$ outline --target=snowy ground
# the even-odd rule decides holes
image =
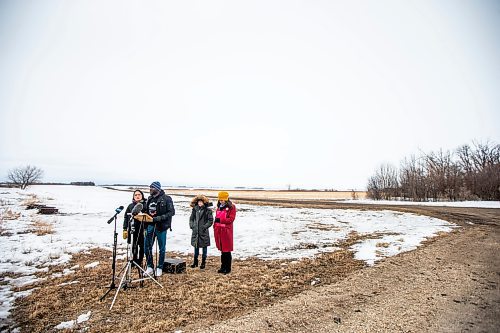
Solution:
[[[98,187],[54,186],[40,186],[31,186],[26,192],[15,189],[0,188],[0,222],[0,251],[4,254],[0,260],[0,273],[19,273],[19,278],[0,278],[0,321],[6,318],[15,298],[26,294],[13,291],[16,286],[29,285],[35,281],[34,272],[48,270],[48,266],[67,262],[73,253],[87,250],[94,247],[112,248],[114,224],[106,223],[119,205],[127,206],[133,193],[110,190]],[[370,211],[285,208],[237,204],[238,212],[234,227],[235,257],[243,259],[254,256],[264,259],[274,259],[281,258],[296,259],[313,256],[321,252],[336,250],[332,245],[354,231],[360,234],[378,234],[372,239],[368,239],[354,246],[355,257],[371,265],[378,259],[416,248],[423,240],[438,233],[451,231],[454,225],[442,220],[412,214],[389,211]],[[184,255],[193,251],[190,245],[191,232],[188,225],[190,198],[173,196],[176,212],[172,225],[173,231],[167,233],[167,251],[174,251]],[[52,216],[37,215],[35,210],[25,210],[23,203],[34,194],[45,204],[59,208],[60,215]],[[31,231],[35,220],[47,222],[53,225],[53,234],[38,236]],[[123,212],[117,218],[119,255],[125,252],[126,244],[121,236]],[[209,255],[219,255],[214,245],[209,250]],[[11,220],[4,217],[19,214],[17,218]],[[73,270],[69,269],[62,274],[71,274]]]

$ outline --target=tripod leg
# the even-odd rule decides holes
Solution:
[[[110,291],[116,288],[116,286],[114,284],[113,282],[113,284],[109,286],[108,290],[100,297],[99,301],[102,301],[107,295]]]
[[[114,276],[113,279],[105,294],[101,296],[102,297],[98,300],[102,301],[107,295],[111,290],[116,289],[115,280]],[[127,266],[128,265],[124,265],[121,269],[117,275],[120,275]]]
[[[140,283],[140,284],[141,289],[144,285],[144,276],[143,272],[144,272],[143,268],[135,262],[134,263],[136,267],[137,265],[138,272]]]
[[[120,283],[114,297],[110,307],[110,311],[111,310],[114,304],[118,294],[123,284],[123,282],[125,278],[130,267],[130,262],[128,262],[126,266],[126,269],[122,276]]]
[[[154,278],[154,277],[149,274],[141,267],[136,263],[135,262],[131,262],[135,265],[136,265],[139,270],[143,272],[143,276],[146,275],[148,276],[142,280],[149,278],[150,279],[154,282],[159,286],[162,288],[164,287]]]
[[[120,275],[127,266],[128,265],[124,265],[121,269],[117,275]]]

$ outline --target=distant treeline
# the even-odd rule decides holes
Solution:
[[[68,185],[87,186],[95,186],[95,183],[93,182],[73,182],[69,183],[55,182],[37,182],[30,185]],[[0,186],[3,187],[18,187],[18,185],[11,183],[0,183]]]
[[[373,176],[369,178],[367,188],[367,197],[374,199],[394,199],[420,201],[436,200],[500,200],[500,145],[489,142],[483,143],[473,142],[472,145],[465,144],[453,151],[443,151],[424,153],[418,156],[412,155],[402,161],[399,169],[392,165],[388,164],[381,165]]]
[[[36,184],[41,185],[67,185],[86,186],[95,186],[95,183],[90,181],[87,181],[83,182],[72,182],[68,183],[54,182],[39,182]]]
[[[71,182],[70,185],[83,186],[95,186],[95,183],[90,181],[88,182]]]

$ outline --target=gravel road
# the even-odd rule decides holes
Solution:
[[[435,238],[416,250],[383,260],[374,266],[357,271],[337,283],[320,286],[270,306],[259,308],[250,313],[221,322],[213,326],[197,330],[199,332],[500,332],[500,210],[428,207],[389,207],[395,210],[411,211],[439,217],[460,224],[461,228],[449,234]]]

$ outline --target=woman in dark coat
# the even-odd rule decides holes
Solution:
[[[135,190],[133,194],[133,200],[128,206],[126,210],[124,215],[123,230],[123,239],[127,239],[128,244],[132,239],[132,247],[133,259],[141,268],[144,256],[144,230],[143,223],[136,220],[130,215],[134,207],[139,203],[143,205],[142,213],[146,213],[146,201],[143,192],[139,190]]]
[[[202,195],[197,195],[192,201],[190,205],[192,208],[192,212],[189,221],[190,227],[192,231],[191,245],[194,247],[194,263],[189,267],[194,268],[198,266],[199,249],[202,248],[202,261],[199,269],[204,269],[206,264],[207,252],[207,247],[210,246],[210,238],[209,229],[213,222],[213,216],[212,209],[209,208],[212,204],[206,196]]]

